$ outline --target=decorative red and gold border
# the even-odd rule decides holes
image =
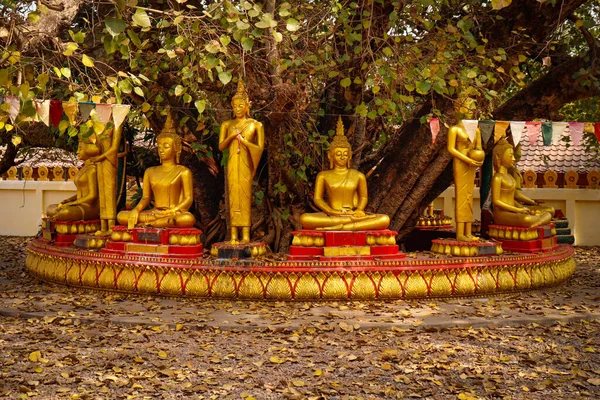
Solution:
[[[70,286],[132,293],[224,299],[289,300],[376,300],[474,296],[542,288],[559,284],[567,280],[575,271],[572,246],[564,245],[549,253],[508,255],[487,257],[411,258],[390,261],[346,262],[341,261],[321,262],[299,261],[224,261],[207,258],[191,259],[176,259],[159,256],[130,255],[125,256],[68,248],[55,247],[35,239],[28,244],[26,266],[32,274],[44,280]]]

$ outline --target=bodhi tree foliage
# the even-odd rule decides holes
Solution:
[[[600,95],[598,49],[600,5],[593,0],[516,0],[512,1],[448,0],[385,1],[381,0],[330,1],[299,0],[277,1],[114,0],[110,1],[53,0],[31,1],[2,0],[0,8],[0,94],[20,96],[22,109],[14,124],[8,117],[7,103],[0,105],[1,140],[7,147],[0,165],[1,172],[10,166],[19,147],[38,145],[51,136],[60,146],[69,146],[77,134],[102,129],[91,121],[72,126],[65,122],[55,129],[26,122],[36,113],[31,100],[35,98],[132,104],[127,127],[133,131],[159,133],[168,105],[179,122],[178,131],[185,143],[182,161],[195,173],[195,212],[209,242],[224,239],[226,222],[223,198],[224,158],[217,147],[219,123],[231,117],[230,101],[238,79],[244,79],[252,101],[252,116],[265,124],[267,140],[254,191],[253,236],[265,240],[275,250],[284,250],[290,241],[290,231],[298,228],[299,214],[312,209],[312,183],[318,171],[328,166],[326,150],[338,116],[342,116],[354,152],[353,166],[368,174],[370,200],[368,210],[391,216],[391,229],[399,230],[400,239],[412,230],[418,211],[451,184],[450,156],[446,150],[446,129],[462,117],[455,112],[458,94],[472,98],[477,104],[476,118],[517,120],[558,119],[564,105],[577,109],[577,102]],[[428,118],[439,117],[443,127],[435,143],[431,141]],[[148,161],[133,157],[142,168]]]

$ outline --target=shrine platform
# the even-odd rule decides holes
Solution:
[[[368,260],[344,259],[322,261],[310,260],[277,260],[271,257],[243,260],[221,260],[207,255],[196,257],[174,257],[159,253],[124,253],[83,249],[72,246],[57,246],[39,236],[28,243],[26,265],[31,274],[43,280],[74,287],[149,295],[180,296],[196,298],[293,301],[345,300],[380,300],[477,296],[537,289],[557,285],[569,279],[575,269],[572,246],[559,244],[554,250],[538,253],[518,253],[473,257],[460,257],[435,255],[428,252],[407,254],[404,258],[391,260],[373,258]]]

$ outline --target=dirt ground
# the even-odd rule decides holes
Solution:
[[[564,286],[539,291],[477,299],[334,303],[307,303],[204,301],[185,299],[168,299],[78,290],[41,282],[29,276],[24,267],[24,238],[2,237],[0,247],[0,398],[158,399],[390,399],[415,398],[438,399],[591,399],[600,397],[600,318],[597,310],[600,298],[600,252],[598,248],[577,248],[577,272]]]

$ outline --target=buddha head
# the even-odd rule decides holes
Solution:
[[[98,156],[101,152],[100,147],[96,143],[92,136],[84,138],[80,135],[79,138],[79,142],[77,151],[77,155],[79,159],[84,161],[92,157]]]
[[[238,86],[236,92],[232,98],[231,105],[232,103],[233,112],[236,118],[240,118],[249,117],[251,103],[243,81],[241,78],[238,81]]]
[[[351,145],[347,139],[344,132],[344,128],[341,117],[339,117],[337,122],[336,133],[330,144],[328,154],[330,165],[330,169],[332,169],[336,166],[349,168],[351,164],[352,154],[352,150]]]
[[[162,161],[171,157],[174,151],[176,164],[179,164],[180,156],[182,149],[182,145],[181,138],[177,134],[170,110],[167,113],[167,118],[163,129],[157,137],[157,144],[159,156]]]
[[[493,150],[493,158],[494,168],[497,172],[501,166],[508,168],[514,165],[515,160],[513,146],[505,139],[507,138],[503,138],[497,142]]]
[[[461,92],[456,100],[455,105],[455,110],[457,114],[458,119],[472,119],[475,113],[476,109],[476,102],[471,96],[471,92],[470,87],[468,90]]]

